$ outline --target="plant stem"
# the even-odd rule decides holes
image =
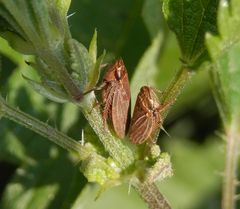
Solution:
[[[164,92],[162,98],[162,102],[164,103],[173,102],[181,92],[183,88],[186,84],[187,82],[190,78],[192,73],[191,72],[188,68],[184,67],[181,67],[177,73],[175,77],[172,81],[168,87]]]
[[[99,106],[99,105],[96,104],[97,101],[93,92],[90,93],[86,95],[85,95],[83,100],[79,105],[86,118],[93,129],[98,136],[105,148],[109,153],[112,158],[117,162],[122,169],[126,169],[127,168],[134,163],[134,158],[133,151],[125,144],[123,144],[125,140],[122,140],[113,135],[110,131],[107,126],[107,124],[104,124]]]
[[[134,187],[140,195],[143,200],[147,203],[149,208],[152,209],[171,209],[170,205],[168,203],[164,197],[160,192],[158,188],[155,184],[141,183],[138,180],[136,183],[135,181],[133,185]]]
[[[8,105],[0,95],[0,115],[9,119],[39,134],[60,146],[63,148],[76,153],[79,155],[79,159],[82,160],[86,159],[89,155],[89,151],[79,143],[61,132],[53,128],[45,123],[40,121],[33,117],[23,112]]]
[[[170,205],[168,203],[164,197],[160,192],[155,184],[146,182],[142,183],[139,181],[133,184],[135,188],[138,192],[142,198],[148,205],[150,209],[171,209]],[[169,86],[164,92],[161,99],[162,99],[162,103],[173,103],[181,92],[183,88],[184,87],[191,76],[191,71],[187,68],[183,66],[180,69],[177,73],[174,79],[170,84]],[[167,117],[168,110],[163,113],[163,118]]]
[[[236,177],[237,172],[238,158],[240,137],[240,133],[239,129],[238,131],[239,121],[234,121],[236,122],[232,122],[232,124],[228,130],[227,133],[227,141],[226,150],[225,171],[223,187],[223,188],[222,209],[236,209],[235,196],[237,180],[237,175]]]

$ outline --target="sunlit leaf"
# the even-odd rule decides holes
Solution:
[[[207,45],[212,59],[214,64],[211,72],[213,83],[213,87],[217,101],[217,104],[222,117],[223,121],[226,126],[232,121],[236,119],[239,120],[240,116],[239,110],[240,104],[240,91],[239,87],[240,83],[240,61],[239,57],[240,49],[240,40],[239,36],[240,32],[240,3],[236,0],[231,0],[231,5],[226,1],[221,1],[220,8],[219,6],[218,24],[220,36],[214,36],[208,35],[207,41]]]
[[[219,0],[203,0],[199,1],[193,0],[163,0],[163,11],[166,19],[170,28],[176,35],[178,40],[182,55],[182,60],[188,65],[192,67],[198,67],[201,63],[209,58],[208,52],[207,52],[205,44],[205,36],[206,32],[217,33],[216,20],[217,11]]]
[[[65,91],[61,91],[61,87],[56,84],[52,82],[44,83],[37,82],[28,78],[25,76],[22,77],[31,85],[31,86],[34,90],[43,96],[55,102],[62,103],[64,103],[68,101],[67,96],[64,92]]]
[[[52,209],[59,208],[65,205],[66,208],[70,208],[74,200],[80,191],[84,183],[84,179],[80,173],[78,167],[74,167],[72,162],[68,159],[67,155],[54,148],[51,149],[47,160],[41,160],[31,165],[25,165],[18,168],[12,180],[8,185],[3,195],[1,203],[1,208],[10,209],[14,209],[37,208],[42,209],[46,208]]]

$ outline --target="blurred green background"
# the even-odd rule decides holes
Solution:
[[[129,185],[118,186],[105,192],[94,202],[98,189],[92,185],[86,185],[86,181],[79,171],[77,163],[72,160],[68,153],[34,133],[6,119],[1,119],[0,124],[0,191],[1,199],[0,208],[22,209],[31,208],[46,208],[50,209],[79,208],[89,209],[122,208],[147,208],[132,188],[128,194]],[[132,105],[141,85],[152,85],[162,90],[167,86],[180,66],[180,54],[176,39],[173,33],[169,31],[161,14],[161,2],[157,0],[119,0],[73,0],[69,14],[69,23],[73,37],[88,47],[95,28],[98,32],[98,50],[99,54],[106,48],[108,62],[121,56],[124,60],[129,73],[133,97]],[[174,176],[158,184],[160,189],[175,209],[205,209],[220,208],[221,197],[222,174],[224,166],[224,142],[218,137],[221,130],[221,123],[215,103],[212,96],[209,77],[207,71],[198,71],[186,87],[169,114],[164,124],[171,137],[161,132],[158,141],[163,151],[171,154],[174,172]],[[55,104],[43,98],[32,90],[22,78],[22,74],[32,77],[37,76],[24,62],[27,58],[11,50],[5,41],[0,39],[0,49],[2,70],[0,76],[1,93],[7,98],[8,102],[26,112],[54,126],[76,139],[81,139],[81,129],[86,129],[86,137],[92,137],[92,133],[86,125],[86,122],[80,112],[71,104],[63,105]]]

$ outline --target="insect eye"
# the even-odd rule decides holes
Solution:
[[[121,68],[117,68],[116,73],[116,79],[119,80],[121,79],[122,75]]]

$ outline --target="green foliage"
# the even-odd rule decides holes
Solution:
[[[50,83],[50,81],[46,81],[46,84],[37,82],[24,76],[22,77],[31,85],[32,89],[33,89],[40,94],[45,97],[55,102],[62,103],[67,102],[67,96],[61,88],[61,87],[54,83]]]
[[[207,43],[210,54],[213,61],[213,66],[211,72],[212,77],[213,81],[213,86],[216,97],[219,110],[222,117],[223,122],[226,127],[234,121],[238,123],[240,116],[239,112],[240,100],[240,92],[239,88],[240,78],[240,64],[238,56],[240,51],[240,42],[239,38],[240,28],[240,6],[238,1],[234,0],[231,2],[231,6],[226,2],[222,1],[219,8],[218,23],[218,27],[220,36],[218,37],[211,36],[209,35],[207,39]]]
[[[209,205],[201,207],[201,203],[210,199],[215,192],[219,190],[221,182],[221,176],[219,173],[223,170],[224,164],[224,157],[221,150],[221,145],[218,140],[218,139],[210,137],[207,143],[200,145],[190,142],[188,140],[177,138],[166,143],[168,149],[170,149],[172,153],[172,160],[174,167],[174,175],[170,178],[165,181],[158,183],[159,187],[172,203],[172,208],[177,208],[181,205],[182,208],[186,209],[199,208],[219,208],[220,203],[216,203],[212,201]]]
[[[197,68],[201,63],[209,58],[204,41],[205,36],[206,32],[217,33],[216,23],[216,19],[217,11],[219,0],[204,0],[200,1],[190,0],[163,0],[163,11],[168,23],[169,27],[173,30],[177,37],[179,44],[181,50],[183,63],[193,68]]]
[[[51,1],[47,4],[42,1],[11,1],[1,1],[1,20],[5,22],[8,27],[3,28],[1,34],[5,38],[11,43],[13,47],[25,54],[31,54],[40,50],[42,46],[46,47],[50,45],[54,48],[61,46],[61,44],[69,35],[69,31],[67,30],[66,23],[65,14],[68,9],[69,3],[61,1]],[[62,6],[61,7],[57,7],[57,4]],[[22,15],[23,12],[26,15]],[[55,9],[59,8],[59,10]]]
[[[77,196],[84,184],[85,180],[78,168],[67,152],[44,140],[36,134],[18,126],[14,123],[3,118],[0,122],[0,162],[7,161],[18,168],[13,175],[10,183],[6,186],[5,191],[1,199],[0,208],[7,208],[56,208],[65,205],[65,208],[69,208],[73,201]],[[9,78],[7,84],[9,92],[8,95],[8,102],[15,105],[29,113],[44,120],[50,119],[50,123],[61,117],[62,110],[54,104],[47,103],[41,95],[37,94],[29,88],[28,84],[22,79],[19,70],[15,70],[13,74]],[[19,60],[19,64],[24,63],[24,58],[17,53],[13,60]],[[28,66],[26,64],[19,68],[22,72],[30,69],[23,69]],[[66,124],[65,126],[70,128],[68,120],[64,120]],[[5,48],[6,52],[10,49]],[[53,195],[50,198],[49,194]]]
[[[97,52],[96,33],[91,43],[90,52],[79,42],[71,38],[67,20],[67,12],[71,1],[49,1],[45,0],[35,1],[19,1],[16,2],[12,1],[0,1],[0,14],[2,25],[0,35],[6,39],[14,49],[26,54],[35,55],[37,61],[31,65],[38,71],[42,81],[41,83],[28,80],[35,90],[53,100],[62,102],[62,100],[76,100],[81,99],[83,91],[87,90],[97,83],[99,76],[92,76],[99,71],[103,56],[96,60]],[[23,11],[26,15],[21,15]]]
[[[216,37],[208,36],[207,43],[213,61],[213,65],[211,69],[211,74],[214,92],[218,107],[224,127],[224,133],[223,137],[226,141],[226,165],[225,167],[222,199],[222,208],[236,208],[236,203],[235,197],[236,193],[236,186],[235,182],[237,181],[237,173],[239,154],[239,140],[240,128],[239,124],[240,118],[239,108],[240,102],[240,92],[239,88],[240,80],[240,68],[239,70],[240,63],[238,58],[240,51],[239,33],[240,19],[239,15],[240,9],[239,1],[234,0],[229,2],[225,1],[221,1],[219,9],[218,21],[218,25],[220,36]]]
[[[98,200],[93,201],[99,194],[100,189],[88,184],[79,171],[79,166],[89,181],[105,184],[103,188],[111,187],[129,180],[142,169],[153,180],[158,173],[158,166],[166,162],[169,167],[169,155],[162,152],[169,151],[173,164],[174,176],[166,181],[159,183],[159,187],[174,208],[199,209],[212,207],[219,208],[221,179],[217,172],[222,172],[223,162],[223,154],[220,149],[221,143],[212,136],[218,128],[217,112],[210,94],[207,71],[198,72],[199,67],[204,61],[212,59],[213,63],[211,73],[221,115],[227,125],[232,121],[239,118],[239,67],[238,55],[240,51],[239,44],[239,4],[237,0],[231,0],[231,7],[226,7],[226,1],[208,0],[199,1],[189,0],[167,0],[116,1],[107,0],[100,3],[96,0],[90,1],[72,0],[71,13],[67,12],[71,1],[57,0],[24,1],[16,0],[0,0],[0,35],[6,38],[14,49],[27,54],[36,55],[35,59],[18,54],[0,38],[0,52],[3,56],[3,71],[0,81],[1,93],[6,95],[8,103],[32,115],[50,123],[77,140],[85,140],[84,147],[94,151],[80,166],[76,157],[45,141],[39,136],[10,122],[3,117],[0,122],[0,162],[4,161],[15,165],[17,169],[6,186],[1,199],[0,207],[5,209],[16,208],[99,208],[146,208],[132,190],[127,196],[127,185],[111,189],[101,194]],[[75,92],[70,89],[73,83],[80,91],[87,91],[98,85],[102,63],[119,56],[123,57],[131,79],[132,106],[141,85],[149,85],[165,89],[174,78],[176,69],[187,66],[197,72],[177,102],[164,124],[165,129],[170,133],[171,138],[159,136],[162,153],[159,157],[159,150],[152,160],[150,167],[145,167],[145,161],[139,161],[124,170],[104,147],[96,135],[79,112],[79,108],[70,103]],[[127,139],[115,141],[111,146],[128,147],[127,153],[137,148],[128,145]],[[94,113],[99,116],[99,106],[92,108],[92,102],[87,103],[85,115]],[[166,26],[166,22],[176,35],[178,44]],[[41,95],[51,100],[65,104],[57,105],[45,100]],[[105,52],[98,58],[97,52],[107,49],[106,59],[104,61]],[[110,132],[102,138],[107,142],[113,136]],[[18,65],[13,71],[6,61]],[[69,32],[68,19],[69,20],[74,39]],[[161,10],[162,2],[164,15],[166,19],[165,24]],[[96,128],[101,127],[101,123],[96,119]],[[85,134],[84,138],[80,137],[83,128]],[[179,47],[181,52],[181,61],[179,61]],[[90,94],[86,99],[93,99]],[[128,162],[133,162],[133,155]],[[35,94],[33,89],[42,95]],[[12,70],[10,74],[6,74],[8,70]],[[65,16],[69,13],[69,19]],[[25,59],[30,66],[26,65]],[[216,27],[217,15],[218,23]],[[31,68],[36,70],[37,74]]]

